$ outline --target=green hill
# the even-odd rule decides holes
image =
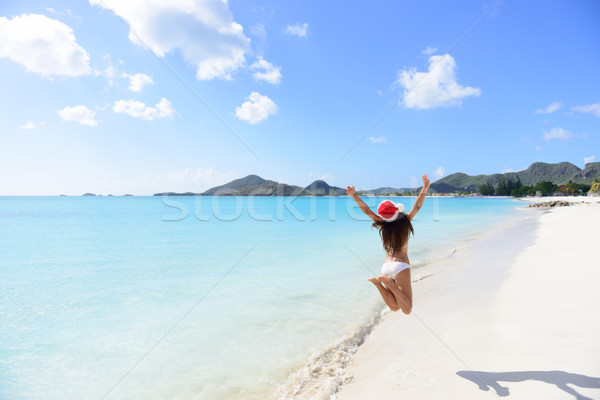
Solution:
[[[378,195],[392,194],[401,193],[410,193],[415,192],[418,190],[415,188],[402,188],[384,187],[380,187],[380,188],[368,190],[366,192],[371,194]]]
[[[224,195],[233,194],[237,191],[244,188],[258,186],[266,184],[274,184],[277,182],[269,181],[264,179],[259,176],[251,174],[243,178],[240,178],[219,186],[214,187],[203,192],[202,195]]]
[[[593,163],[587,163],[584,170],[580,170],[574,175],[573,182],[580,183],[591,184],[594,179],[600,179],[600,162],[595,162]]]
[[[342,188],[334,186],[331,186],[322,180],[316,180],[303,189],[307,190],[306,191],[310,192],[315,195],[345,195],[346,190]]]
[[[298,186],[286,184],[264,179],[256,175],[248,175],[246,177],[234,180],[226,184],[214,187],[202,193],[203,196],[222,195],[232,195],[247,196],[251,195],[260,196],[295,196],[308,194],[304,189]]]
[[[308,193],[302,188],[298,186],[285,184],[272,181],[267,181],[266,183],[258,185],[244,187],[237,190],[231,195],[248,196],[293,196],[308,195]]]
[[[502,175],[513,180],[518,177],[523,185],[534,185],[542,181],[549,181],[561,186],[571,181],[575,183],[591,184],[594,178],[600,178],[600,163],[588,163],[583,170],[571,163],[567,162],[552,164],[537,162],[522,171],[500,174],[482,175],[472,176],[462,173],[455,173],[447,176],[431,184],[431,188],[437,192],[444,193],[453,192],[461,190],[469,191],[476,190],[478,186],[488,182],[494,185],[497,184],[498,180]]]
[[[229,196],[288,196],[309,195],[309,193],[299,186],[285,184],[269,180],[266,180],[256,175],[248,175],[248,176],[234,180],[225,184],[211,188],[201,193],[185,192],[186,193],[164,192],[154,194],[154,196],[168,195],[177,196],[216,196],[220,195]]]
[[[436,181],[431,184],[431,189],[437,192],[442,193],[455,192],[453,191],[463,190],[467,191],[476,189],[478,185],[483,184],[489,181],[494,184],[497,181],[500,174],[470,176],[463,173],[454,173]]]

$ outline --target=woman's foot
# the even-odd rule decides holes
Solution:
[[[383,276],[379,277],[379,282],[383,283],[388,288],[390,288],[396,285],[396,284],[393,278],[388,276]]]
[[[380,285],[380,278],[378,277],[371,277],[373,278],[369,278],[368,281],[369,281],[375,285],[376,286]]]

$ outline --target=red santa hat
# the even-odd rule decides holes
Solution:
[[[380,217],[387,222],[391,222],[397,219],[400,215],[400,214],[404,213],[404,205],[401,203],[394,203],[390,200],[386,200],[381,202],[379,206],[377,211]]]

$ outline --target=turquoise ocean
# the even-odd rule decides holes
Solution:
[[[0,197],[0,399],[263,399],[271,397],[291,398],[306,385],[298,371],[362,331],[378,317],[385,306],[367,278],[378,274],[384,255],[377,232],[349,197]],[[429,263],[446,258],[465,241],[515,215],[523,204],[504,198],[428,198],[414,223],[415,233],[408,250],[415,278],[426,275]],[[389,198],[410,208],[415,198]],[[383,198],[363,198],[374,209]],[[321,358],[318,370],[327,370],[328,358]],[[327,379],[343,373],[336,370],[322,377]]]

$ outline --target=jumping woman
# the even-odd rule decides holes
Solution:
[[[374,221],[372,225],[378,229],[386,254],[386,258],[381,269],[381,276],[367,279],[376,286],[388,307],[393,311],[401,310],[406,314],[410,314],[412,307],[412,292],[410,270],[410,264],[408,256],[408,242],[410,234],[414,234],[414,230],[411,222],[422,206],[428,190],[430,182],[426,174],[422,177],[423,187],[415,202],[414,206],[408,214],[404,214],[404,205],[387,200],[380,203],[377,215],[372,211],[362,199],[357,195],[353,186],[347,186],[347,194],[353,198],[363,212]]]

